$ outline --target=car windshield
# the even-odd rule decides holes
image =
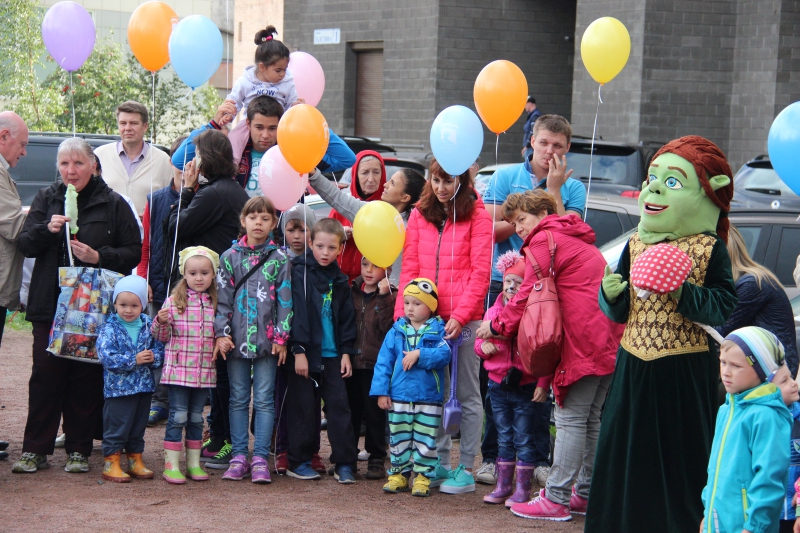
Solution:
[[[631,236],[638,228],[634,228],[599,247],[599,249],[607,263],[612,270],[616,270],[618,262],[624,248]]]
[[[734,179],[735,186],[736,190],[744,190],[752,192],[776,196],[783,196],[798,197],[780,178],[771,166],[756,163],[744,165]]]
[[[594,155],[592,163],[592,179],[604,183],[611,183],[638,186],[643,180],[641,174],[639,156],[634,148],[610,146],[595,146]],[[566,156],[568,168],[573,169],[572,177],[587,183],[589,177],[591,145],[582,143],[577,146],[574,142]]]

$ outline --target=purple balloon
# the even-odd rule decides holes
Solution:
[[[47,12],[42,23],[42,34],[45,45],[49,53],[58,64],[67,71],[74,71],[81,67],[88,58],[92,52],[96,36],[95,26],[90,14],[79,4],[69,1],[62,1],[52,6]]]

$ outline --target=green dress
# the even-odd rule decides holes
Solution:
[[[611,304],[600,290],[599,305],[610,319],[627,325],[617,355],[617,364],[604,409],[590,492],[585,533],[681,533],[697,531],[703,516],[701,493],[706,483],[708,463],[713,437],[718,400],[719,365],[716,345],[695,322],[711,325],[723,325],[736,306],[737,298],[726,245],[713,234],[700,234],[666,242],[685,250],[693,260],[693,269],[677,303],[671,296],[654,294],[643,300],[637,297],[632,286]],[[631,261],[649,247],[634,234],[623,252],[617,271],[629,282]]]

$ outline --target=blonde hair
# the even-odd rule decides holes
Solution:
[[[170,296],[172,304],[177,310],[179,314],[183,314],[188,306],[188,284],[185,278],[182,278],[172,291]],[[211,301],[214,313],[216,313],[218,299],[217,292],[216,280],[214,280],[206,291]]]
[[[782,284],[772,272],[762,265],[756,262],[750,257],[744,240],[740,232],[732,225],[729,231],[727,247],[731,262],[732,275],[735,283],[743,276],[749,274],[755,278],[760,290],[763,282],[765,280],[777,288],[783,288]]]

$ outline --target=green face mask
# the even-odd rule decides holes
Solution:
[[[651,164],[639,200],[641,218],[638,228],[640,238],[643,242],[650,244],[705,232],[715,232],[721,210],[707,196],[691,163],[685,159],[673,153],[664,153],[656,158]],[[724,175],[709,178],[712,189],[716,190],[729,184],[730,178]]]

